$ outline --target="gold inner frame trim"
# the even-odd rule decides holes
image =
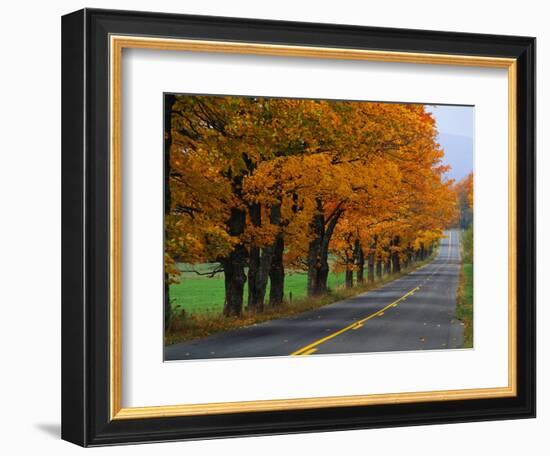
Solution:
[[[110,411],[111,419],[125,419],[148,418],[302,409],[456,400],[511,397],[517,395],[517,300],[516,277],[517,249],[516,206],[517,202],[516,181],[517,177],[516,162],[517,86],[516,69],[517,63],[516,59],[476,56],[399,52],[368,50],[264,44],[237,42],[193,40],[110,35],[110,221]],[[121,111],[122,83],[122,51],[129,48],[169,51],[185,51],[350,60],[478,67],[508,69],[508,77],[508,253],[508,386],[502,387],[452,390],[288,399],[140,407],[122,407],[122,254],[122,209],[121,205],[122,177]]]

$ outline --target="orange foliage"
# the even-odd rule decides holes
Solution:
[[[312,237],[311,220],[321,212],[325,220],[338,216],[329,248],[342,264],[353,265],[354,242],[358,239],[366,254],[373,253],[383,261],[393,252],[403,256],[409,251],[430,245],[442,237],[442,231],[455,220],[457,209],[456,195],[451,184],[442,178],[446,169],[441,163],[443,152],[435,140],[436,133],[434,118],[421,105],[356,102],[203,96],[177,96],[171,119],[170,181],[171,211],[167,218],[166,262],[168,266],[176,260],[191,263],[219,261],[227,256],[237,244],[263,248],[273,243],[277,235],[283,233],[285,249],[285,263],[293,268],[307,268],[306,259]],[[261,223],[253,223],[248,212],[242,230],[236,234],[228,226],[227,222],[233,210],[245,211],[253,204],[260,205]],[[269,209],[277,204],[281,208],[281,220],[271,223]],[[400,240],[398,245],[390,245],[397,235]],[[174,278],[178,275],[173,267],[168,267]]]

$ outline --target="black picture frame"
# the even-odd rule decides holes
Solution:
[[[62,369],[62,438],[79,445],[91,446],[158,441],[372,428],[535,417],[535,39],[528,37],[487,35],[214,17],[88,9],[65,15],[62,20]],[[109,38],[112,34],[325,47],[517,58],[517,393],[516,397],[427,402],[208,415],[116,420],[110,420],[109,282]]]

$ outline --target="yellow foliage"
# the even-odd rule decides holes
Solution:
[[[337,213],[339,218],[330,246],[331,251],[344,262],[351,261],[355,241],[359,240],[365,250],[383,260],[392,252],[402,254],[407,249],[430,245],[442,237],[442,231],[457,218],[456,192],[451,182],[446,182],[442,176],[446,169],[441,163],[443,152],[435,140],[436,132],[434,119],[422,105],[359,102],[203,96],[177,96],[171,119],[170,182],[171,211],[166,218],[166,269],[175,277],[174,261],[193,263],[220,261],[237,245],[264,247],[272,243],[279,233],[284,235],[286,264],[295,267],[303,267],[308,245],[312,238],[311,221],[316,214],[322,213],[326,219]],[[252,221],[247,213],[243,229],[235,236],[227,224],[232,211],[248,211],[251,205],[260,205],[260,222]],[[280,221],[271,222],[269,209],[280,206]],[[400,240],[399,245],[390,245],[397,235]]]

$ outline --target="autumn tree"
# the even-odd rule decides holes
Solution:
[[[329,252],[346,272],[346,285],[351,286],[364,280],[366,263],[368,281],[388,270],[399,271],[401,265],[426,256],[427,248],[437,242],[456,210],[456,193],[442,177],[446,169],[440,162],[443,153],[435,140],[435,121],[422,105],[236,97],[166,95],[165,104],[165,173],[167,177],[165,205],[165,259],[168,282],[180,279],[177,263],[216,263],[212,273],[223,271],[225,286],[224,315],[241,315],[245,286],[248,286],[248,310],[261,313],[266,302],[267,287],[270,283],[269,306],[283,304],[285,268],[307,272],[307,293],[312,296],[326,293],[330,267]]]
[[[419,213],[425,193],[433,192],[438,195],[438,185],[443,186],[441,175],[446,169],[439,164],[443,154],[435,140],[436,133],[433,117],[420,105],[410,105],[371,103],[342,103],[334,103],[334,111],[339,121],[332,122],[337,132],[330,132],[331,144],[317,168],[322,175],[315,180],[317,186],[314,193],[315,205],[315,214],[311,224],[312,237],[308,252],[308,293],[312,295],[325,293],[327,289],[328,265],[328,254],[331,238],[340,220],[346,213],[364,217],[366,226],[389,220],[399,224],[412,214]],[[406,247],[397,233],[390,241],[390,250],[393,270],[400,271],[400,251]],[[440,225],[447,223],[442,219]]]
[[[205,221],[211,219],[217,231],[222,218],[224,235],[216,252],[207,248],[205,257],[220,263],[224,273],[226,288],[225,315],[239,315],[242,311],[244,286],[247,280],[249,285],[249,309],[262,310],[268,275],[275,277],[281,274],[273,264],[273,255],[282,256],[280,216],[283,195],[278,190],[279,178],[267,185],[256,178],[255,185],[260,185],[262,192],[255,192],[253,185],[248,185],[246,192],[243,187],[247,178],[253,176],[259,165],[281,157],[306,154],[320,147],[314,134],[318,129],[320,116],[315,102],[300,100],[224,97],[178,97],[172,108],[172,142],[170,150],[171,170],[169,179],[182,190],[179,198],[172,194],[171,209],[176,215],[189,216],[189,222],[179,222],[180,234],[190,235],[184,228],[184,223],[192,223],[199,232],[206,233],[208,229],[197,224],[193,219],[200,210]],[[201,204],[201,209],[189,206],[189,201],[194,201],[197,195]],[[180,244],[180,249],[185,252],[191,246]],[[187,185],[194,180],[197,186]],[[271,178],[278,173],[274,169]]]
[[[472,224],[473,220],[473,173],[471,173],[455,184],[455,190],[459,212],[459,226],[463,229],[465,229]]]

